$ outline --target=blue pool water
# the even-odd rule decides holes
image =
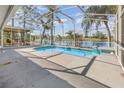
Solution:
[[[62,52],[66,54],[69,54],[79,56],[83,56],[88,57],[97,56],[101,54],[102,52],[101,51],[96,49],[90,50],[77,49],[73,48],[68,48],[60,47],[56,47],[46,46],[48,47],[43,47],[33,48],[37,51],[44,52]]]

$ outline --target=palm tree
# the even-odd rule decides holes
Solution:
[[[53,34],[54,30],[53,32],[54,28],[54,12],[55,14],[58,10],[58,8],[54,5],[47,5],[47,7],[50,13],[48,13],[49,19],[50,17],[51,25],[51,45],[53,45],[53,36],[54,32]]]
[[[44,21],[42,20],[44,19],[40,19],[41,25],[42,23],[43,31],[41,35],[41,45],[44,38],[46,30],[52,29],[51,28],[50,21],[51,21],[49,17],[48,17],[46,22]]]
[[[74,32],[75,31],[71,30],[67,32],[66,31],[67,37],[67,39],[68,37],[71,41],[75,35],[75,43],[76,41],[75,46],[76,46],[80,45],[79,44],[78,40],[79,41],[81,38],[83,36],[78,33],[74,33]]]
[[[56,17],[57,21],[62,25],[63,36],[64,34],[64,26],[62,20],[58,17],[53,14],[58,13],[65,16],[74,21],[74,19],[68,15],[64,13],[60,10],[61,9],[54,5],[47,5],[47,7],[51,13],[47,14],[50,15],[51,15],[51,22],[52,20],[51,25],[51,46],[53,43],[53,29],[54,25],[53,22],[55,19]]]
[[[41,41],[42,44],[43,35],[45,34],[45,31],[51,29],[51,37],[50,35],[51,39],[51,45],[53,45],[53,33],[54,35],[53,30],[54,24],[53,24],[55,20],[56,15],[55,14],[55,13],[59,13],[65,16],[70,18],[70,17],[61,11],[57,6],[53,5],[48,5],[44,6],[48,9],[48,12],[46,13],[40,14],[42,13],[37,12],[37,6],[23,6],[21,7],[25,7],[26,14],[27,18],[23,19],[25,18],[21,18],[27,22],[25,23],[29,23],[35,25],[32,23],[34,23],[41,27],[42,28],[43,28],[42,34],[43,34],[41,38],[42,38]],[[61,22],[62,26],[63,32],[64,34],[64,26]],[[37,27],[38,26],[34,27],[37,28]],[[59,21],[58,19],[57,21]]]
[[[68,38],[70,39],[74,38],[72,37],[74,36],[73,31],[69,30],[71,31],[66,32]]]
[[[73,39],[74,35],[72,30],[71,30],[67,32],[66,31],[67,37],[67,39],[71,40],[69,41],[69,46],[71,44],[72,46],[72,41],[70,41]]]
[[[30,24],[34,23],[39,25],[35,26],[37,29],[37,26],[41,26],[39,27],[43,28],[41,39],[41,43],[42,45],[42,41],[43,41],[46,30],[50,30],[51,28],[51,45],[53,45],[53,31],[54,23],[53,25],[54,19],[54,11],[58,8],[56,6],[52,5],[47,5],[46,8],[48,8],[49,11],[45,13],[41,14],[42,13],[37,12],[37,6],[34,6],[36,7],[32,6],[22,6],[23,10],[26,11],[26,16],[28,16],[28,20],[25,21],[26,23],[27,21],[31,23]],[[26,19],[24,16],[24,20]],[[35,7],[33,8],[31,7]],[[29,12],[30,10],[30,14]]]
[[[59,40],[59,44],[61,45],[62,37],[61,35],[57,35],[57,40]]]
[[[64,37],[64,24],[62,20],[57,16],[56,15],[56,20],[60,25],[61,23],[62,31],[62,37],[63,35],[62,41]]]
[[[94,24],[96,24],[96,28],[98,31],[98,26],[103,23],[105,26],[107,31],[108,37],[109,46],[111,46],[110,41],[111,43],[111,33],[108,23],[109,22],[104,20],[109,20],[110,17],[106,15],[87,15],[87,13],[94,13],[105,14],[109,13],[110,14],[115,14],[116,12],[117,6],[111,5],[113,6],[109,5],[111,6],[107,6],[103,5],[104,6],[91,6],[85,10],[84,10],[86,14],[84,16],[84,20],[82,22],[82,27],[84,30],[86,34],[87,34],[90,29],[93,25]],[[96,21],[97,20],[92,20],[95,19],[100,19]],[[104,21],[101,21],[102,20]]]

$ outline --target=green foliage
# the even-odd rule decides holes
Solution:
[[[62,40],[62,36],[58,35],[57,36],[57,40],[61,41]]]
[[[105,34],[101,33],[103,32],[98,31],[94,34],[93,35],[92,37],[94,38],[98,38],[102,39],[106,38]]]
[[[11,43],[11,40],[10,39],[6,39],[6,43]]]
[[[71,30],[65,33],[67,34],[66,38],[69,39],[74,40],[74,36],[75,38],[76,41],[80,41],[82,39],[82,35],[78,34],[80,33],[75,33],[73,32],[75,31]]]
[[[68,40],[69,39],[70,39],[74,37],[73,32],[71,29],[70,31],[66,32]]]

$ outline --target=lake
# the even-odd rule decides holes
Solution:
[[[108,44],[110,43],[106,42],[100,42],[86,41],[81,41],[76,43],[82,47],[90,47],[94,46],[103,47],[108,47]],[[74,41],[54,41],[54,44],[57,45],[63,45],[70,46],[74,46]],[[115,47],[115,43],[113,42],[111,42],[111,47]],[[45,41],[45,44],[50,44],[50,42],[49,41]]]

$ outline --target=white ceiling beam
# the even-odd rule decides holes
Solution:
[[[92,15],[105,16],[116,16],[116,14],[106,14],[94,13],[85,13],[88,15]]]

